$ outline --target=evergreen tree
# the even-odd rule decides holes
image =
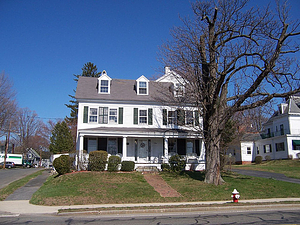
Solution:
[[[100,76],[100,72],[97,71],[97,66],[90,62],[89,62],[85,64],[82,69],[82,73],[78,75],[73,74],[75,75],[74,81],[77,83],[79,76],[92,77],[98,77]],[[70,104],[65,104],[70,110],[70,117],[68,117],[66,118],[68,122],[68,123],[73,122],[76,124],[77,123],[78,111],[78,104],[76,100],[74,95],[69,95],[70,98],[71,96]],[[76,91],[74,90],[73,90],[74,92]]]
[[[71,132],[65,121],[61,122],[58,122],[55,126],[52,132],[52,135],[50,139],[50,144],[49,148],[50,150],[53,154],[68,153],[72,152],[72,151],[74,148],[73,139],[71,133]]]

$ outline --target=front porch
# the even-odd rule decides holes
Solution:
[[[88,154],[93,151],[100,150],[107,151],[109,155],[118,155],[122,161],[135,161],[135,169],[142,168],[156,167],[159,170],[161,170],[161,163],[168,163],[170,157],[175,154],[182,155],[186,160],[187,165],[186,170],[205,170],[205,157],[204,144],[201,138],[194,132],[189,132],[180,130],[146,129],[123,129],[119,130],[103,129],[91,132],[91,130],[80,131],[77,143],[79,161],[83,162],[88,160]]]

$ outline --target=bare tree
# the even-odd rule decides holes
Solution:
[[[0,74],[0,136],[5,135],[7,132],[9,128],[9,124],[14,122],[15,120],[15,116],[17,109],[17,105],[15,99],[15,93],[12,88],[13,86],[7,75],[3,72],[1,73]]]
[[[263,9],[247,7],[248,0],[220,0],[218,1],[196,1],[192,6],[194,13],[194,19],[183,19],[183,26],[173,29],[172,34],[173,39],[162,46],[162,56],[164,64],[169,66],[187,81],[186,93],[202,113],[203,123],[203,134],[206,150],[206,169],[205,182],[218,185],[224,182],[220,174],[220,160],[219,156],[221,135],[227,121],[237,112],[262,106],[274,98],[283,98],[299,92],[299,65],[293,55],[299,51],[299,21],[289,21],[287,4],[278,4],[275,10],[270,5]],[[234,88],[236,83],[240,84],[238,89]]]
[[[23,153],[26,152],[26,149],[31,147],[33,148],[37,148],[36,145],[36,136],[38,135],[38,131],[42,128],[42,122],[39,118],[38,120],[38,115],[33,111],[27,108],[23,108],[19,110],[18,117],[18,136],[16,137],[18,141],[20,149],[19,151]]]

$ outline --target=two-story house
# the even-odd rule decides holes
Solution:
[[[78,102],[77,148],[79,155],[79,160],[83,160],[83,156],[84,152],[89,153],[96,150],[102,150],[106,151],[111,155],[119,155],[122,160],[135,161],[136,167],[149,166],[156,166],[159,170],[161,163],[168,162],[169,157],[174,154],[185,155],[188,163],[192,161],[196,164],[196,169],[201,170],[205,169],[204,146],[199,130],[201,122],[197,108],[188,103],[180,107],[175,104],[167,103],[166,96],[170,94],[180,97],[183,93],[184,89],[175,73],[166,66],[164,75],[158,79],[153,81],[148,79],[144,76],[137,77],[136,80],[117,79],[111,78],[104,70],[99,78],[93,77],[79,77],[75,96]]]
[[[235,149],[235,153],[237,162],[250,163],[254,160],[256,156],[261,156],[265,159],[275,159],[300,158],[300,96],[296,95],[290,97],[285,103],[281,103],[278,107],[278,111],[275,112],[264,125],[264,131],[260,134],[245,134],[240,143],[240,150]]]

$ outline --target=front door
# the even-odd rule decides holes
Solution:
[[[146,140],[139,140],[138,143],[138,148],[139,152],[138,157],[138,162],[144,163],[142,162],[148,162],[148,141]]]

